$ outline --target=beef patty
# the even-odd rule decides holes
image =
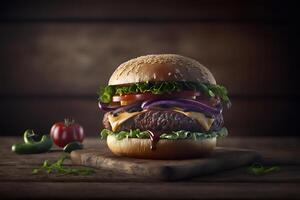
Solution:
[[[124,122],[118,127],[117,131],[135,129],[145,130],[160,131],[176,131],[180,130],[195,131],[205,131],[201,125],[194,119],[190,118],[183,114],[175,111],[167,110],[149,110],[149,111],[141,113],[129,119]],[[210,129],[211,131],[218,130],[223,126],[223,117],[221,113],[215,120],[212,125]],[[106,113],[103,119],[103,123],[105,128],[111,130],[110,124],[108,120],[108,113]]]

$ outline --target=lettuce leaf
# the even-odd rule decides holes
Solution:
[[[194,132],[182,130],[178,131],[174,131],[171,133],[165,133],[160,136],[160,139],[166,139],[173,140],[184,139],[201,140],[213,138],[227,137],[228,133],[227,129],[224,127],[218,131],[213,131],[206,133],[198,132]],[[100,138],[102,139],[106,139],[108,135],[115,135],[118,140],[121,140],[125,138],[136,138],[145,139],[150,138],[148,132],[149,131],[141,131],[138,129],[133,130],[116,132],[116,133],[111,131],[107,129],[103,129],[100,134]]]
[[[101,88],[100,89],[98,93],[99,97],[98,100],[104,103],[110,103],[112,101],[112,97],[113,97],[116,91],[116,90],[115,86],[112,86],[108,85],[108,86]]]
[[[121,95],[128,94],[143,93],[150,92],[154,94],[158,94],[169,93],[176,91],[189,90],[195,91],[199,91],[210,97],[219,96],[223,102],[230,105],[230,102],[227,89],[223,86],[219,85],[206,84],[202,83],[186,82],[171,81],[167,82],[166,80],[161,82],[146,82],[136,83],[129,85],[124,86],[120,85],[109,85],[100,89],[98,93],[99,97],[98,100],[104,103],[111,103],[113,95]]]

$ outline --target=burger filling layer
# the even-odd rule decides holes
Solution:
[[[125,122],[129,119],[133,117],[141,114],[145,112],[147,112],[147,110],[142,110],[144,111],[136,112],[130,112],[132,113],[126,112],[120,113],[117,115],[111,114],[113,113],[108,113],[107,118],[110,125],[112,131],[117,131],[121,124]],[[171,111],[180,113],[196,121],[201,126],[204,131],[208,131],[212,125],[215,119],[213,118],[206,117],[203,113],[195,112],[185,112],[180,110],[174,109]],[[165,111],[160,111],[158,112],[162,113]],[[172,129],[175,130],[173,129],[177,127],[173,127]],[[165,122],[167,120],[166,118]]]
[[[155,149],[155,144],[161,139],[203,139],[223,136],[227,136],[227,130],[223,125],[223,120],[222,111],[224,102],[228,107],[230,103],[225,86],[201,83],[185,82],[164,82],[157,82],[135,83],[128,85],[117,85],[107,86],[101,89],[99,95],[99,106],[102,110],[107,111],[103,119],[104,129],[101,134],[103,138],[113,133],[118,139],[131,138],[150,138],[152,142],[152,149]]]

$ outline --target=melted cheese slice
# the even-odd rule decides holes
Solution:
[[[146,110],[144,110],[144,111],[128,113],[128,112],[119,113],[118,116],[114,116],[111,114],[108,115],[108,120],[112,128],[112,131],[116,131],[119,126],[124,122],[130,118],[135,116],[144,112],[146,112]],[[207,131],[209,130],[214,121],[214,119],[212,118],[206,118],[204,114],[197,112],[184,112],[180,110],[175,109],[174,111],[181,113],[195,120]]]
[[[132,113],[126,112],[120,113],[116,116],[114,116],[111,114],[108,115],[108,120],[112,128],[112,131],[116,131],[119,126],[124,122],[130,118],[135,116],[141,113],[145,112],[146,111],[143,111],[139,112],[130,112]]]
[[[195,112],[184,112],[179,110],[175,110],[173,111],[179,112],[195,120],[207,131],[209,130],[212,125],[214,121],[214,119],[212,118],[207,118],[203,113]]]

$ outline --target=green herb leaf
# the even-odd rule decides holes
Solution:
[[[218,85],[207,85],[208,88],[210,92],[217,96],[221,98],[223,102],[227,104],[228,108],[231,104],[231,103],[228,96],[228,92],[226,88],[224,86]]]
[[[32,174],[37,174],[39,171],[39,169],[35,168],[37,169],[33,169],[32,172]]]
[[[103,140],[107,138],[107,137],[110,133],[111,131],[107,129],[103,129],[100,134],[100,138]]]
[[[99,96],[99,101],[103,102],[104,103],[110,103],[112,99],[112,97],[115,93],[115,88],[114,86],[110,86],[110,85],[103,88],[100,88],[100,90],[98,94]]]
[[[269,173],[274,172],[280,171],[280,167],[276,166],[266,167],[259,163],[254,163],[249,167],[248,166],[247,170],[250,174],[257,175],[264,175]]]
[[[63,164],[66,159],[68,159],[68,157],[66,156],[64,156],[54,163],[50,164],[47,160],[44,161],[42,166],[40,168],[34,169],[33,168],[32,174],[37,174],[42,171],[43,171],[49,174],[51,173],[55,173],[67,175],[89,175],[94,173],[96,172],[92,169],[88,168],[77,168],[65,167]]]
[[[48,161],[49,160],[45,160],[43,163],[43,167],[45,168],[49,166]]]
[[[198,132],[194,132],[182,130],[178,131],[174,131],[171,133],[163,133],[160,137],[160,139],[167,139],[171,140],[184,139],[203,140],[204,139],[225,137],[229,134],[228,133],[227,129],[224,127],[218,131],[214,131],[206,133]],[[108,135],[115,135],[118,140],[121,140],[125,138],[137,138],[144,139],[149,138],[149,134],[148,131],[141,131],[138,129],[133,130],[116,132],[116,133],[111,131],[107,129],[103,129],[100,134],[100,138],[102,139],[106,139]]]

